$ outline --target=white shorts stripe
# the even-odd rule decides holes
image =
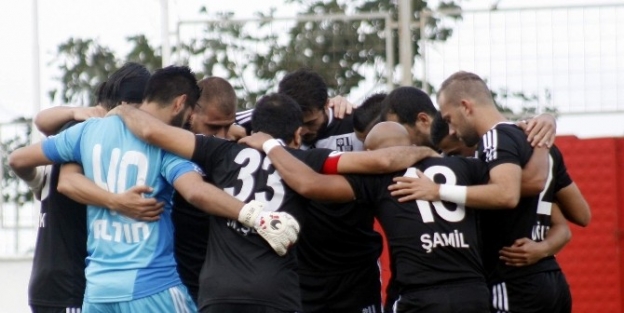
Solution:
[[[509,307],[508,296],[506,286],[505,282],[492,286],[492,302],[493,308],[497,310],[496,313],[502,313],[509,312]]]

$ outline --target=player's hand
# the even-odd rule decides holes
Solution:
[[[239,125],[235,124],[231,125],[226,136],[227,140],[237,141],[242,138],[246,137],[247,135],[245,128]]]
[[[519,267],[533,264],[537,262],[541,259],[548,256],[548,254],[544,246],[546,242],[536,242],[528,238],[522,238],[516,240],[512,246],[508,247],[504,247],[499,252],[500,256],[499,258],[509,266]]]
[[[258,132],[243,138],[238,141],[239,144],[245,144],[256,150],[263,151],[263,144],[267,141],[274,138],[270,135],[262,132]]]
[[[527,139],[533,147],[546,147],[550,148],[554,143],[556,132],[556,118],[550,114],[544,113],[546,114],[541,114],[527,121],[518,122],[517,125],[523,129],[527,135]]]
[[[340,119],[344,118],[346,115],[350,115],[355,107],[355,105],[351,103],[345,98],[341,96],[335,96],[337,97],[330,98],[328,104],[328,108],[333,109],[334,117]]]
[[[73,119],[76,121],[84,121],[92,117],[104,117],[107,113],[105,109],[101,106],[97,105],[98,106],[88,107],[80,107],[74,108],[73,113]]]
[[[255,229],[262,238],[266,240],[276,253],[281,256],[285,255],[290,247],[297,241],[298,235],[300,228],[298,222],[289,214],[284,212],[270,211],[264,211],[264,203],[254,200],[244,205],[239,214],[238,220],[244,225]]]
[[[391,191],[391,195],[395,197],[399,197],[398,201],[403,202],[419,200],[434,201],[440,201],[439,190],[439,185],[434,182],[421,171],[417,171],[416,176],[408,176],[396,177],[392,180],[396,183],[391,185],[387,188]]]
[[[152,193],[152,188],[147,186],[134,186],[125,192],[120,194],[116,194],[111,200],[112,202],[109,208],[119,213],[134,219],[149,222],[160,220],[160,215],[164,210],[164,202],[159,202],[154,198],[147,198],[143,197],[143,193]]]

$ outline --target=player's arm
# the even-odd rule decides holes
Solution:
[[[47,158],[43,151],[41,142],[40,142],[19,148],[10,153],[8,160],[9,165],[16,175],[21,179],[27,182],[35,180],[38,172],[37,167],[43,165],[52,164],[53,162]]]
[[[417,200],[436,201],[443,200],[482,209],[512,209],[516,207],[520,198],[520,184],[522,172],[520,166],[512,163],[503,163],[496,166],[489,171],[490,180],[488,184],[482,185],[467,186],[441,185],[435,183],[420,171],[417,172],[418,177],[396,177],[393,179],[395,183],[388,187],[392,195],[398,197],[400,202],[412,201]]]
[[[404,146],[397,146],[379,149],[372,151],[348,152],[343,153],[338,161],[337,168],[337,173],[344,174],[377,174],[394,172],[405,169],[428,157],[440,157],[435,151],[428,147]]]
[[[61,193],[78,202],[84,204],[107,208],[132,218],[145,221],[155,221],[159,219],[160,215],[163,211],[164,203],[158,201],[154,198],[144,198],[143,193],[152,193],[152,188],[145,186],[135,186],[123,193],[118,194],[107,191],[98,186],[92,181],[83,175],[82,168],[79,164],[71,163],[66,163],[61,168],[57,190]]]
[[[557,204],[560,206],[562,212],[566,219],[575,224],[584,227],[588,225],[591,219],[591,211],[589,205],[576,184],[573,181],[572,183],[558,191],[555,195]]]
[[[184,199],[197,208],[211,214],[240,221],[244,226],[255,228],[259,235],[263,237],[279,255],[283,255],[287,253],[289,247],[296,242],[299,230],[299,226],[296,220],[286,212],[274,212],[264,211],[264,204],[254,200],[246,204],[240,201],[214,186],[203,181],[202,176],[195,172],[189,171],[179,176],[173,183],[174,188],[180,193]],[[273,223],[273,221],[279,221],[279,223]]]
[[[341,157],[337,161],[336,173],[343,174],[372,174],[389,173],[408,168],[422,159],[429,157],[439,157],[438,153],[427,147],[405,146],[398,146],[379,149],[374,151],[348,152],[341,153]],[[261,151],[263,150],[263,145],[268,141],[273,139],[270,135],[259,132],[242,139],[238,142],[246,144],[255,149]]]
[[[343,176],[339,175],[324,175],[318,173],[295,157],[280,145],[278,145],[265,152],[270,159],[272,164],[279,173],[281,178],[294,190],[303,197],[319,201],[346,202],[354,200],[355,196],[351,186]],[[335,157],[342,158],[343,154]]]
[[[106,114],[106,110],[102,106],[86,107],[55,106],[41,111],[35,116],[34,123],[38,130],[47,136],[55,134],[59,132],[65,124],[71,121],[83,121],[91,117],[101,117]]]
[[[504,247],[499,251],[500,259],[510,266],[525,266],[533,264],[542,259],[556,254],[568,243],[571,238],[571,233],[566,220],[562,213],[556,204],[553,204],[551,212],[551,226],[547,233],[546,238],[540,242],[536,242],[528,238],[517,239],[511,247]]]
[[[164,123],[150,114],[141,110],[128,105],[120,105],[108,113],[115,114],[120,116],[126,125],[135,136],[148,143],[154,145],[171,152],[179,156],[187,159],[191,158],[195,149],[195,136],[192,132],[176,127]]]
[[[521,195],[524,196],[532,196],[539,195],[545,187],[548,178],[548,174],[550,169],[549,164],[549,148],[540,148],[538,147],[533,149],[533,152],[531,157],[522,170]]]

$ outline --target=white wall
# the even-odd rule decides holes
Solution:
[[[27,302],[27,293],[28,283],[30,275],[32,263],[32,259],[22,259],[10,260],[0,259],[0,287],[0,313],[29,313],[30,309]]]

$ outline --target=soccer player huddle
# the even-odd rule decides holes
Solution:
[[[437,92],[438,111],[427,94],[415,87],[399,87],[386,94],[373,94],[355,109],[342,97],[329,98],[326,84],[316,72],[304,68],[287,74],[279,83],[277,92],[263,96],[252,110],[237,113],[235,91],[227,81],[216,76],[197,81],[189,67],[170,66],[151,73],[141,64],[127,63],[97,88],[94,107],[55,107],[40,112],[34,120],[40,131],[49,136],[44,141],[12,151],[8,164],[41,201],[40,223],[29,287],[29,304],[33,312],[191,312],[214,313],[343,312],[352,313],[409,312],[571,312],[572,301],[569,287],[554,255],[571,239],[567,221],[586,226],[591,216],[587,203],[567,173],[561,154],[554,144],[555,120],[551,115],[542,115],[514,124],[498,112],[486,83],[474,73],[458,72],[446,79]],[[383,302],[379,260],[383,247],[382,236],[374,229],[375,219],[381,225],[389,248],[391,277]]]

